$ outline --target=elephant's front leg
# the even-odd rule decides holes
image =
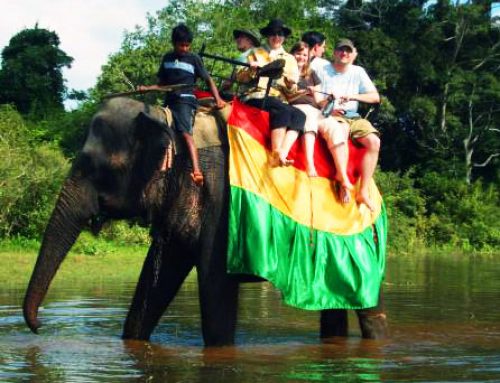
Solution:
[[[346,337],[348,334],[348,319],[347,310],[343,309],[330,309],[326,310],[322,310],[320,316],[320,336],[323,340],[325,338],[336,337]]]
[[[239,285],[233,277],[227,274],[226,267],[227,241],[227,222],[225,217],[220,220],[210,220],[219,224],[204,225],[200,238],[200,257],[197,263],[199,294],[202,324],[203,339],[206,346],[222,346],[234,344],[237,314],[238,293]]]
[[[384,303],[382,289],[379,290],[379,300],[377,306],[371,308],[356,310],[359,322],[362,337],[366,339],[382,339],[387,337],[388,333],[388,328],[386,316],[384,309]],[[320,337],[323,338],[338,336],[344,337],[348,335],[348,319],[347,310],[339,309],[321,310],[320,323]]]
[[[205,346],[225,346],[234,345],[237,315],[238,283],[232,278],[224,273],[222,274],[218,272],[212,273],[202,269],[198,268],[198,279],[203,338]]]
[[[167,307],[174,297],[193,266],[193,257],[174,240],[166,244],[162,238],[155,238],[148,252],[128,315],[126,320],[122,337],[126,339],[136,339],[149,340],[150,336]]]
[[[388,337],[388,326],[385,311],[384,299],[382,291],[380,287],[379,296],[379,300],[376,307],[366,309],[356,310],[361,331],[362,337],[366,339],[383,339]]]

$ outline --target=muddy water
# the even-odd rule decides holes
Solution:
[[[0,382],[324,382],[471,382],[500,381],[500,256],[489,258],[457,257],[389,258],[386,281],[384,286],[392,336],[388,341],[369,341],[360,339],[355,316],[350,317],[351,337],[322,344],[317,340],[318,314],[282,306],[278,293],[267,284],[244,284],[241,296],[240,314],[236,347],[204,349],[201,341],[195,279],[191,277],[185,284],[149,342],[123,342],[119,337],[135,283],[126,280],[110,284],[102,281],[83,286],[76,283],[58,284],[45,301],[41,315],[44,325],[39,336],[31,334],[24,325],[20,308],[25,286],[0,284]]]

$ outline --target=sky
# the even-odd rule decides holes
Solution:
[[[74,58],[71,68],[63,71],[64,78],[67,80],[66,85],[69,89],[86,90],[94,86],[101,71],[101,66],[105,64],[109,55],[118,51],[124,36],[125,31],[132,31],[136,25],[146,26],[147,22],[146,17],[148,13],[155,15],[157,11],[166,6],[168,0],[0,0],[0,50],[7,46],[11,37],[25,28],[32,28],[37,22],[39,27],[56,32],[60,39],[60,47],[65,53]]]
[[[154,14],[167,4],[168,0],[0,0],[0,50],[6,46],[13,35],[25,28],[32,28],[37,22],[39,27],[54,31],[58,34],[61,43],[59,47],[74,59],[72,67],[63,71],[64,78],[67,80],[66,85],[69,89],[86,90],[94,86],[103,64],[105,64],[109,55],[119,50],[125,31],[132,31],[136,25],[146,26],[146,13]],[[493,12],[496,16],[500,14],[500,2],[493,2]]]

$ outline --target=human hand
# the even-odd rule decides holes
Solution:
[[[307,86],[306,91],[307,94],[310,95],[314,95],[315,91],[316,91],[315,86],[314,86],[310,85],[312,86]]]
[[[348,95],[343,95],[338,98],[339,100],[339,104],[341,104],[341,105],[346,103],[350,101],[351,99],[352,98]]]
[[[283,76],[283,80],[287,88],[290,89],[295,85],[295,82],[291,80],[285,76]]]
[[[221,109],[225,107],[226,106],[226,102],[223,99],[219,98],[217,100],[216,98],[215,108],[217,109]]]

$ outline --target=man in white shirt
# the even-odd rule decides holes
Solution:
[[[353,64],[358,53],[352,41],[347,39],[340,39],[335,46],[332,63],[325,67],[323,73],[322,92],[332,95],[335,101],[332,113],[340,122],[347,122],[350,127],[351,138],[366,149],[366,153],[362,159],[360,188],[357,192],[356,201],[360,204],[365,204],[370,210],[374,211],[374,206],[369,194],[369,187],[377,165],[380,147],[379,133],[368,120],[362,119],[358,113],[359,102],[372,104],[381,102],[378,91],[366,72],[362,67]],[[328,101],[325,95],[322,105],[326,105]]]

